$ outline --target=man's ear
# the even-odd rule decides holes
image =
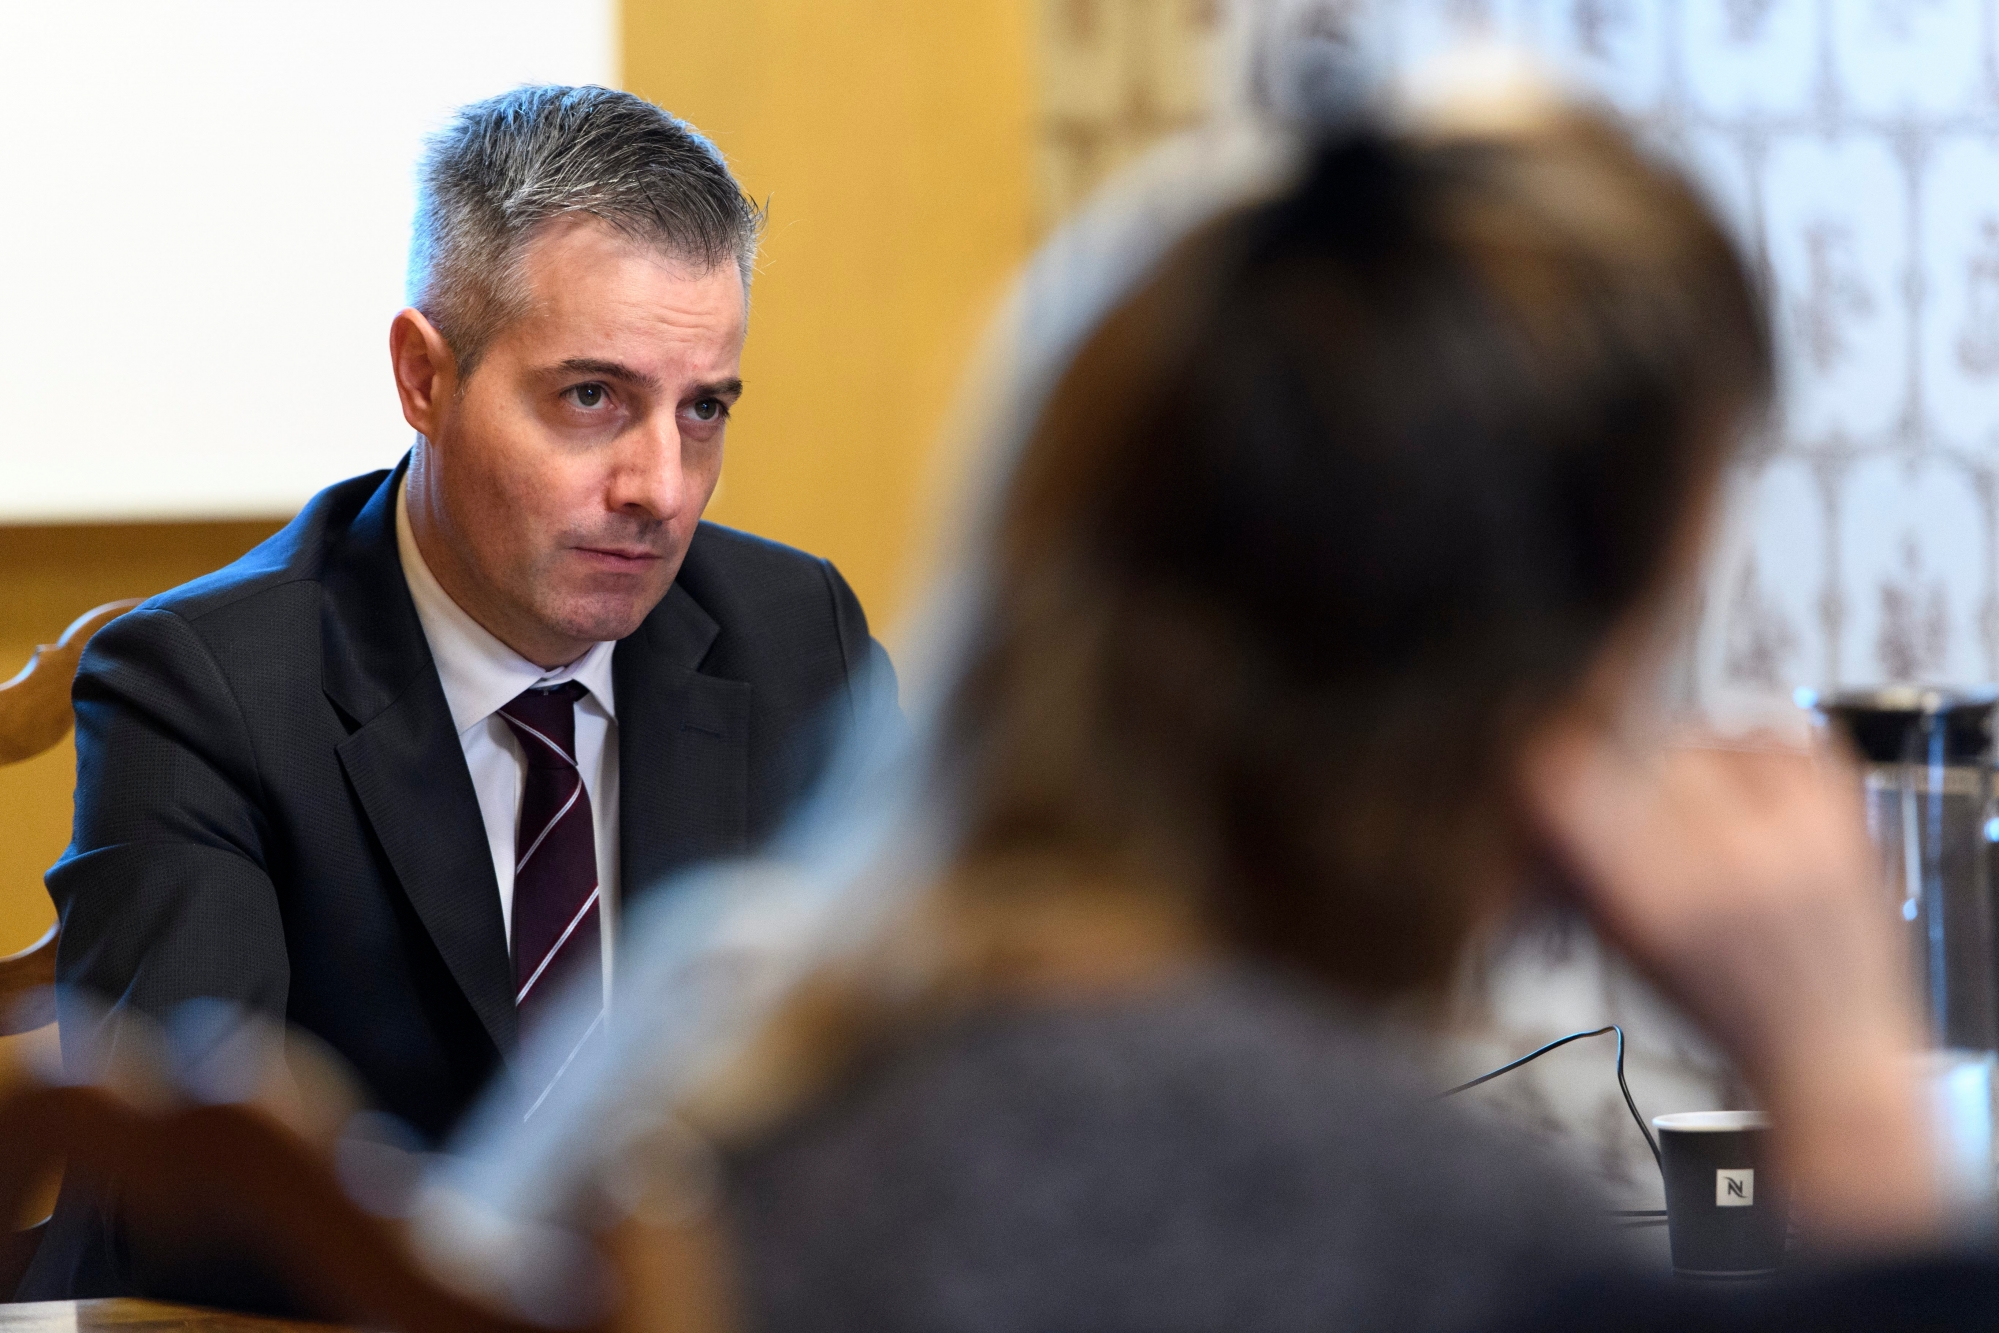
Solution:
[[[392,368],[405,420],[414,430],[428,438],[436,438],[442,410],[454,398],[457,386],[457,369],[454,355],[443,336],[420,311],[412,307],[400,311],[392,321],[389,338]]]

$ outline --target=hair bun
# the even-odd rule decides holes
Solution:
[[[1307,158],[1296,189],[1272,210],[1263,248],[1332,251],[1358,259],[1407,235],[1413,224],[1412,192],[1415,173],[1406,151],[1386,133],[1370,125],[1321,140]]]

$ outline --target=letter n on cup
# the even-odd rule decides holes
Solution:
[[[1718,1169],[1716,1173],[1716,1207],[1753,1207],[1755,1194],[1755,1172],[1753,1168],[1736,1169]]]

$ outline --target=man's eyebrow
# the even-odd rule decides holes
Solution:
[[[656,377],[616,362],[590,358],[569,358],[558,364],[560,369],[575,373],[594,375],[604,378],[638,385],[648,389],[657,389],[659,385]]]
[[[638,385],[649,390],[657,390],[660,386],[656,377],[617,362],[591,358],[571,358],[559,363],[559,369],[572,373],[586,374]],[[714,397],[739,398],[744,386],[741,377],[732,377],[728,379],[695,385],[689,395],[695,398]]]

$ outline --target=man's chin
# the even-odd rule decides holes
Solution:
[[[572,640],[595,642],[621,640],[636,631],[665,594],[644,598],[628,596],[582,599],[556,609],[546,618],[551,627]]]

